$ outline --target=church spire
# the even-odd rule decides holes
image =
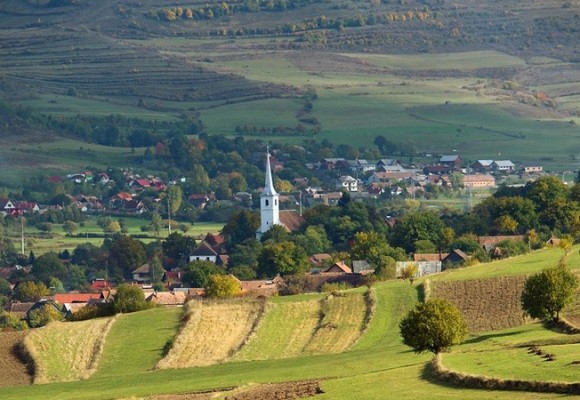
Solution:
[[[268,145],[267,149],[266,172],[265,183],[263,194],[263,195],[272,196],[277,195],[277,193],[274,188],[272,176],[270,163],[270,159],[269,146]]]

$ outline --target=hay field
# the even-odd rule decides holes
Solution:
[[[317,330],[304,350],[308,354],[326,354],[343,352],[353,345],[360,336],[364,327],[364,320],[366,312],[366,306],[364,298],[362,294],[358,292],[349,292],[337,295],[331,295],[322,301],[321,307],[322,317]]]
[[[17,347],[25,336],[27,332],[0,332],[0,387],[6,387],[30,384],[31,380],[27,367],[17,356]]]
[[[471,333],[510,328],[524,324],[523,311],[520,305],[520,297],[526,277],[521,275],[512,277],[502,277],[461,281],[437,281],[431,283],[431,296],[446,299],[458,306],[466,320]]]
[[[161,369],[172,368],[183,368],[216,364],[226,359],[241,347],[252,332],[256,324],[264,311],[264,303],[256,301],[227,301],[205,302],[193,301],[189,302],[186,314],[187,321],[175,339],[171,348],[166,357],[159,361],[157,367]]]
[[[100,357],[107,334],[116,318],[101,318],[92,320],[76,322],[54,322],[41,329],[32,330],[24,340],[25,349],[34,361],[35,367],[34,383],[38,384],[54,382],[72,381],[89,378],[95,371]]]
[[[287,358],[299,356],[310,340],[318,325],[320,305],[319,300],[308,300],[297,302],[278,302],[268,304],[265,316],[254,334],[243,348],[234,356],[232,360],[262,360]]]

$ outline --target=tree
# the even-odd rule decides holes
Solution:
[[[150,225],[152,230],[153,230],[156,237],[158,237],[163,227],[163,224],[162,219],[158,212],[154,212],[151,217],[151,221]]]
[[[174,216],[181,207],[183,195],[182,191],[180,186],[174,185],[168,188],[167,193],[168,198],[170,207],[170,212]]]
[[[196,243],[194,239],[188,236],[183,235],[177,232],[174,232],[166,238],[162,243],[162,248],[164,256],[167,258],[166,263],[172,267],[182,267],[189,261],[189,257],[195,248],[196,247]]]
[[[302,274],[308,269],[308,260],[305,250],[292,242],[282,242],[280,243],[270,243],[264,245],[258,259],[258,276],[265,277],[272,277],[278,274],[283,275],[293,275]]]
[[[228,249],[233,249],[238,244],[248,239],[256,237],[256,232],[260,225],[260,216],[256,213],[243,209],[231,215],[226,224],[222,229],[222,234],[226,242]]]
[[[67,272],[65,267],[61,260],[56,253],[52,252],[48,252],[43,254],[36,259],[31,271],[33,275],[43,282],[48,283],[50,278],[54,277],[59,279],[62,281],[66,279]]]
[[[150,306],[146,300],[142,289],[136,286],[132,286],[125,284],[123,284],[118,286],[116,293],[113,300],[113,307],[116,313],[129,313],[148,309]]]
[[[52,303],[48,303],[41,306],[30,311],[28,317],[28,322],[31,328],[35,328],[39,327],[44,326],[50,322],[55,321],[64,321],[64,316],[62,312],[56,308],[56,305]]]
[[[434,298],[417,305],[415,309],[411,310],[399,324],[401,335],[405,344],[413,348],[416,353],[420,353],[429,351],[435,354],[448,350],[451,346],[458,344],[466,337],[468,332],[466,323],[458,308],[447,300]]]
[[[121,274],[125,276],[130,276],[132,271],[145,263],[146,259],[146,254],[143,244],[139,241],[129,236],[119,235],[111,242],[109,249],[109,264],[112,268],[117,269],[117,274]]]
[[[47,296],[49,292],[45,284],[41,282],[37,283],[30,281],[25,281],[19,283],[15,288],[13,294],[13,299],[23,302],[36,302],[40,300],[43,296]]]
[[[183,282],[187,284],[191,287],[200,288],[205,288],[208,284],[210,276],[218,274],[223,274],[225,273],[224,269],[214,263],[210,261],[193,261],[186,266],[184,270]]]
[[[531,317],[546,320],[558,321],[560,316],[560,311],[573,300],[578,284],[578,280],[574,274],[564,265],[558,265],[558,266],[546,269],[529,277],[526,281],[520,298],[522,307],[525,313]]]
[[[439,243],[444,226],[442,221],[436,213],[432,211],[418,211],[406,215],[397,221],[393,237],[393,244],[404,248],[409,252],[415,251],[414,244],[419,240],[429,240],[434,243]]]
[[[206,296],[212,298],[223,298],[232,297],[240,294],[241,292],[240,282],[237,279],[230,275],[225,275],[215,274],[210,276],[205,289]]]
[[[70,220],[66,220],[63,224],[63,229],[66,233],[68,235],[73,235],[78,229],[78,225],[74,222]]]

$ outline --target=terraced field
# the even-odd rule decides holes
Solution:
[[[24,339],[25,350],[33,358],[35,371],[34,384],[42,384],[52,382],[61,382],[86,379],[92,375],[96,370],[107,335],[114,322],[114,318],[103,318],[73,323],[54,322],[41,329],[36,329],[30,332]]]
[[[176,337],[168,354],[157,364],[157,368],[183,368],[212,365],[223,361],[240,348],[252,332],[254,327],[264,312],[264,301],[210,302],[206,303],[197,301],[190,301],[184,317],[187,321]]]

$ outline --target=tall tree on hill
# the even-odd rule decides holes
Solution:
[[[129,236],[123,235],[117,235],[111,242],[108,248],[109,252],[108,262],[111,268],[110,272],[118,278],[130,277],[132,271],[142,265],[146,260],[146,254],[143,244],[139,241]]]
[[[526,281],[521,296],[521,304],[523,309],[530,317],[535,318],[549,320],[556,322],[559,320],[561,310],[573,300],[578,286],[578,278],[564,265],[558,265],[558,266],[546,269],[529,277]]]
[[[429,352],[437,354],[446,350],[452,346],[458,344],[466,337],[468,332],[466,323],[458,308],[447,300],[434,298],[422,303],[418,304],[415,309],[411,310],[401,322],[399,326],[404,343],[412,348],[416,353]]]
[[[189,261],[189,257],[195,248],[196,247],[196,243],[194,239],[188,236],[183,235],[178,232],[174,232],[166,238],[162,243],[162,247],[163,253],[166,258],[165,263],[172,267],[183,267]]]
[[[277,275],[300,275],[307,271],[308,265],[308,259],[306,253],[303,249],[292,242],[283,242],[279,243],[272,243],[264,245],[258,259],[258,276],[271,278]]]

